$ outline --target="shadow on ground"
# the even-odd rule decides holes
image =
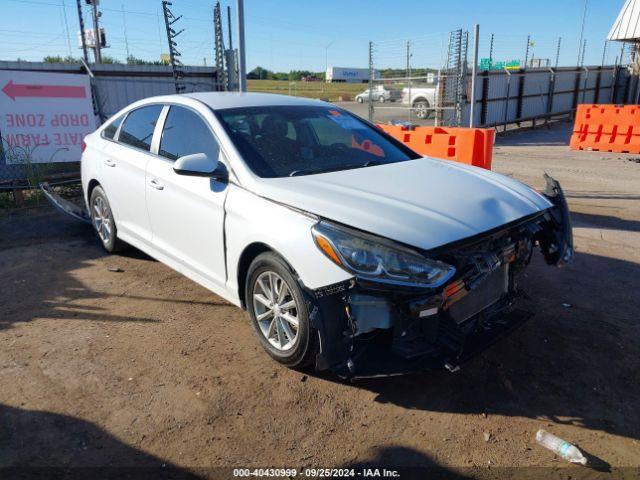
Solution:
[[[499,147],[504,146],[553,146],[564,145],[568,146],[572,133],[571,129],[572,123],[561,121],[563,122],[556,122],[547,126],[542,125],[535,129],[518,129],[505,132],[501,132],[496,136],[495,145]]]
[[[200,477],[161,459],[130,446],[91,423],[74,417],[47,412],[21,409],[0,404],[0,478],[118,478],[168,478],[195,479]]]
[[[640,221],[624,219],[619,217],[606,215],[572,212],[571,214],[573,226],[577,226],[594,227],[604,229],[620,230],[630,232],[640,232]]]
[[[187,303],[229,306],[225,302],[215,299],[205,302],[169,298],[147,297],[124,292],[118,296],[88,288],[76,279],[72,271],[91,266],[93,261],[108,256],[101,247],[90,225],[71,219],[57,212],[45,208],[34,214],[5,217],[0,220],[0,267],[5,279],[0,306],[0,332],[18,322],[28,322],[38,318],[83,320],[109,322],[158,323],[158,318],[139,316],[112,315],[107,308],[91,305],[96,299],[119,298],[126,300],[151,300],[164,303]],[[116,267],[120,257],[146,262],[154,262],[156,260],[131,246],[109,260]],[[105,267],[105,276],[111,276],[116,282],[119,272],[111,272]]]

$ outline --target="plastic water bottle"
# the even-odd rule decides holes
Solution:
[[[540,445],[552,451],[556,454],[572,463],[578,463],[586,466],[587,460],[577,447],[554,435],[541,429],[536,434],[536,442]]]

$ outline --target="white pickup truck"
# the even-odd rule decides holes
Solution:
[[[410,88],[406,87],[402,89],[402,103],[404,104],[411,105],[412,109],[418,118],[423,119],[427,119],[434,110],[436,104],[437,90],[437,86],[423,86],[417,85]]]

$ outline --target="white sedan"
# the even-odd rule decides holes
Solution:
[[[518,293],[517,282],[537,243],[549,264],[564,264],[572,257],[572,239],[567,207],[558,183],[549,177],[544,195],[506,176],[468,166],[420,156],[372,125],[336,106],[320,101],[256,93],[197,93],[149,98],[127,106],[86,138],[81,164],[83,188],[92,223],[104,248],[111,253],[129,243],[247,311],[259,340],[270,356],[293,369],[312,365],[350,377],[401,372],[435,366],[453,368],[502,333],[521,323],[529,314],[510,308]]]

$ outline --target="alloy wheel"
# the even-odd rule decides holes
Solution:
[[[266,271],[257,276],[253,289],[253,303],[254,313],[261,333],[273,347],[280,351],[286,351],[292,348],[297,340],[299,331],[298,308],[296,301],[289,286],[283,278],[273,271]]]
[[[93,204],[93,224],[101,240],[104,244],[108,244],[111,238],[112,230],[112,221],[109,210],[103,197],[97,195]]]

